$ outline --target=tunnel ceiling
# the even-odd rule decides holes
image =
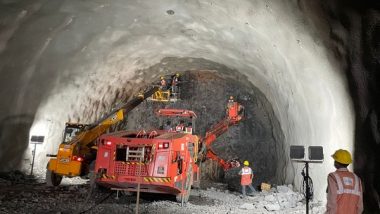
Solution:
[[[287,147],[292,144],[324,145],[326,155],[341,147],[350,149],[356,141],[356,164],[362,176],[367,177],[366,183],[371,186],[378,170],[376,155],[369,155],[365,158],[358,158],[358,154],[362,154],[372,149],[373,154],[379,150],[378,103],[374,98],[378,97],[379,41],[379,16],[378,7],[367,2],[359,7],[352,0],[344,8],[339,0],[321,4],[317,1],[240,1],[238,5],[232,2],[194,1],[169,1],[141,2],[117,0],[113,1],[22,1],[2,0],[0,4],[0,56],[1,86],[0,97],[3,103],[0,107],[1,123],[0,142],[5,150],[0,150],[1,169],[10,170],[25,161],[21,155],[27,147],[28,127],[33,131],[42,130],[49,133],[48,143],[44,144],[42,153],[51,152],[57,148],[64,121],[74,121],[91,122],[112,107],[118,100],[127,98],[169,70],[165,70],[165,59],[202,59],[225,66],[244,78],[236,81],[246,84],[248,88],[257,88],[270,105],[282,131],[286,157]],[[332,170],[332,161],[326,157],[324,165],[315,166],[317,180],[315,185],[325,186],[325,175]],[[178,61],[173,70],[190,71],[194,67],[185,67]],[[300,166],[290,164],[284,169],[290,175],[294,167],[299,170]],[[145,74],[143,70],[157,64],[157,70]],[[294,182],[291,174],[285,182]],[[374,191],[371,198],[372,202],[376,201]],[[357,112],[355,125],[353,109]],[[322,190],[317,195],[324,195]]]

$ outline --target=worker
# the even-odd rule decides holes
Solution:
[[[242,193],[244,198],[246,195],[246,186],[248,186],[251,190],[252,191],[250,195],[254,195],[256,192],[256,191],[252,185],[253,174],[252,170],[249,166],[249,163],[246,159],[243,163],[244,167],[240,170],[239,175],[241,175],[241,179]]]
[[[234,100],[233,96],[230,96],[228,102],[229,103],[233,103],[234,101]]]
[[[331,156],[334,160],[334,164],[336,171],[329,174],[328,177],[327,200],[326,211],[327,214],[358,214],[362,213],[363,209],[362,186],[360,178],[355,174],[347,169],[347,166],[352,163],[352,159],[351,154],[347,150],[339,149]]]
[[[172,131],[171,122],[169,119],[168,122],[167,120],[164,126],[164,130],[167,131]]]
[[[176,126],[176,130],[177,132],[181,132],[184,131],[185,125],[184,127],[184,122],[182,119],[179,124]]]
[[[160,89],[162,90],[166,90],[167,88],[167,83],[164,77],[162,75],[160,78]]]
[[[230,96],[228,100],[227,107],[227,113],[232,106],[233,106],[234,102],[234,97],[232,96]]]
[[[188,124],[185,129],[185,132],[188,133],[192,134],[192,123],[188,123]]]
[[[177,73],[173,76],[172,77],[171,85],[172,93],[174,94],[178,93],[179,90],[178,89],[179,79],[180,75],[181,74]]]

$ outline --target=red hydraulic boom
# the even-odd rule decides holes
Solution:
[[[237,102],[233,101],[229,101],[227,108],[227,114],[226,118],[221,121],[217,124],[212,127],[208,132],[207,130],[205,137],[201,139],[202,149],[200,154],[205,154],[204,156],[218,162],[222,166],[224,170],[241,166],[237,160],[232,160],[226,161],[218,157],[215,153],[211,148],[211,144],[216,141],[218,137],[227,131],[230,126],[236,125],[242,120],[244,112],[244,107]]]

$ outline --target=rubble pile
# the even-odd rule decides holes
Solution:
[[[47,187],[44,182],[35,181],[27,183],[11,184],[8,179],[0,178],[0,213],[107,213],[135,213],[136,195],[124,194],[120,191],[117,199],[115,191],[109,191],[91,190],[89,184],[72,184],[74,181],[64,183],[63,185],[56,187]],[[166,195],[142,193],[141,196],[139,209],[141,213],[177,213],[181,214],[202,213],[237,213],[305,213],[305,206],[302,195],[298,192],[294,192],[292,186],[278,186],[267,192],[259,192],[253,196],[241,197],[241,194],[237,192],[232,192],[225,188],[226,186],[217,184],[205,189],[193,189],[188,203],[181,207],[181,204],[176,202],[174,197],[170,195]],[[311,213],[315,214],[324,212],[324,205],[318,201],[313,201],[311,204]]]

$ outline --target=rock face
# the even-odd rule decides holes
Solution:
[[[163,61],[165,68],[169,74],[189,67],[195,69],[194,70],[183,72],[181,88],[181,101],[173,104],[166,105],[166,108],[180,108],[189,109],[195,111],[198,117],[196,123],[196,134],[204,136],[206,131],[223,119],[226,115],[226,105],[229,96],[232,96],[245,107],[245,118],[239,125],[232,127],[214,143],[212,147],[215,153],[226,160],[233,159],[239,159],[241,163],[245,160],[251,161],[254,172],[258,175],[254,183],[257,185],[265,181],[275,183],[283,183],[285,175],[281,172],[286,164],[287,159],[284,155],[283,135],[278,120],[274,115],[271,106],[262,93],[247,81],[244,81],[245,77],[220,64],[216,64],[206,60],[200,59],[182,59],[170,58]],[[119,128],[130,130],[156,128],[158,127],[158,122],[153,112],[164,105],[150,102],[145,102],[129,114],[127,120],[127,125]],[[223,181],[229,184],[231,189],[240,190],[240,185],[238,171],[234,170],[230,172],[224,177],[223,173],[218,174],[221,170],[210,161],[207,161],[202,168],[204,178],[219,181]],[[148,73],[152,70],[156,69],[156,65],[143,71]],[[204,70],[195,70],[201,68]]]
[[[380,4],[376,1],[361,1],[351,0],[349,1],[330,1],[322,3],[322,9],[326,12],[326,16],[329,21],[329,28],[326,41],[335,53],[335,57],[341,61],[345,66],[345,70],[349,84],[351,94],[356,112],[354,165],[355,171],[362,178],[365,189],[364,201],[367,213],[375,213],[380,211],[379,203],[380,197],[380,101],[380,16]]]
[[[227,157],[235,157],[236,151],[244,149],[240,157],[253,161],[254,170],[266,180],[277,180],[299,184],[300,166],[289,163],[288,148],[291,144],[324,146],[326,157],[340,146],[351,150],[355,140],[355,168],[363,179],[367,190],[366,197],[369,209],[377,209],[379,185],[379,106],[379,24],[378,5],[353,1],[275,1],[256,1],[242,0],[238,3],[231,1],[211,1],[207,0],[178,2],[168,0],[154,1],[135,1],[115,0],[109,3],[88,1],[28,1],[9,0],[0,2],[0,70],[1,74],[0,107],[0,171],[29,166],[28,137],[35,132],[49,136],[37,155],[37,164],[42,172],[46,165],[45,153],[55,153],[60,140],[64,122],[93,122],[120,100],[130,96],[162,75],[168,73],[165,65],[172,60],[171,71],[186,71],[203,69],[218,70],[222,79],[214,78],[211,86],[204,83],[195,86],[211,88],[207,92],[211,94],[213,89],[223,87],[219,80],[238,81],[222,91],[228,93],[241,89],[250,99],[246,104],[252,112],[248,116],[248,122],[242,124],[243,129],[235,128],[213,148],[219,153]],[[333,168],[332,159],[326,158],[325,163],[314,167],[311,175],[314,180],[316,195],[321,198],[325,196],[326,176]],[[214,96],[218,106],[195,109],[205,116],[204,128],[221,116],[223,92]],[[222,65],[230,69],[231,75],[222,72],[209,63]],[[204,59],[202,67],[196,66],[191,59]],[[208,100],[209,95],[200,91],[198,97]],[[253,111],[261,106],[268,109],[258,114]],[[215,118],[202,113],[206,111],[215,114]],[[156,70],[141,71],[155,65]],[[273,159],[266,163],[260,162],[268,157]],[[233,140],[240,136],[242,144]]]

